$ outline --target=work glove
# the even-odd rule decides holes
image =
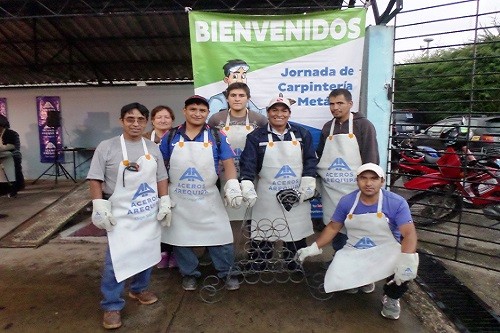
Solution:
[[[242,191],[241,191],[239,183],[237,179],[230,179],[225,183],[224,187],[225,197],[225,206],[229,205],[233,208],[237,208],[241,206],[242,200]]]
[[[255,190],[253,182],[249,180],[242,180],[241,183],[241,189],[242,195],[246,202],[247,202],[249,207],[253,207],[255,204],[257,200],[257,194]]]
[[[108,232],[112,230],[114,225],[116,225],[116,222],[111,212],[111,202],[107,200],[101,199],[96,199],[92,200],[93,210],[91,219],[93,224],[100,229],[104,229]]]
[[[398,258],[396,262],[394,273],[394,281],[399,287],[403,282],[412,280],[416,278],[419,262],[419,258],[418,253],[400,253]]]
[[[160,221],[161,226],[165,227],[169,227],[170,226],[172,217],[171,210],[175,205],[170,199],[169,195],[165,195],[160,197],[159,210],[157,214],[157,220]]]
[[[296,258],[301,262],[303,262],[307,257],[311,256],[315,256],[320,254],[323,252],[322,249],[318,248],[317,244],[315,241],[313,244],[307,247],[297,250]]]
[[[309,199],[313,197],[315,193],[316,185],[316,179],[313,177],[311,177],[306,176],[301,178],[301,180],[299,189],[300,195],[300,199],[299,203],[303,203],[304,201]]]

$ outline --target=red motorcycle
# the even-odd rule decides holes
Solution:
[[[438,167],[436,163],[440,156],[438,152],[433,148],[425,146],[414,146],[411,142],[411,138],[407,138],[400,141],[393,145],[392,152],[393,156],[391,170],[392,170],[391,179],[391,187],[401,177],[404,183],[415,177],[427,174],[438,172]]]
[[[458,152],[455,145],[450,145],[436,163],[440,171],[414,178],[403,184],[406,189],[423,191],[411,197],[408,202],[416,225],[430,225],[444,222],[456,216],[461,211],[463,202],[479,208],[500,204],[500,167],[488,159],[475,160],[474,158],[463,158],[462,154]],[[467,164],[462,162],[468,160]]]

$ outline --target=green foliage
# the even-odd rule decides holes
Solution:
[[[500,35],[495,35],[490,32],[481,37],[477,44],[464,45],[460,48],[444,50],[411,59],[405,63],[396,65],[395,78],[394,109],[417,109],[424,112],[426,122],[431,123],[450,115],[469,113],[485,114],[490,113],[499,114],[498,102],[500,75]]]

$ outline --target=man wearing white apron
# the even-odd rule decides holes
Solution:
[[[293,259],[297,250],[306,246],[306,238],[313,233],[311,218],[310,203],[304,201],[314,196],[316,180],[315,180],[317,160],[313,146],[310,132],[300,126],[288,123],[291,113],[290,100],[281,95],[271,100],[267,110],[269,125],[255,130],[247,136],[246,144],[240,159],[241,186],[243,195],[253,207],[252,214],[251,236],[253,241],[249,260],[260,260],[255,269],[266,269],[260,262],[268,260],[274,255],[271,250],[273,241],[282,240],[286,249],[284,259]],[[286,212],[277,200],[276,195],[282,189],[294,189],[300,192],[300,199],[298,204]],[[269,227],[278,232],[271,236],[264,233],[262,229]],[[294,269],[295,262],[290,262],[288,269]],[[253,182],[257,182],[256,188],[257,196],[255,201],[255,191]],[[269,221],[270,226],[263,226],[264,221]],[[283,221],[286,221],[287,227],[282,226]]]
[[[244,82],[236,82],[229,85],[225,93],[229,107],[229,109],[213,114],[208,121],[208,125],[213,128],[217,128],[225,133],[230,144],[236,155],[234,159],[238,178],[239,176],[239,159],[245,145],[246,137],[249,133],[256,129],[267,125],[267,118],[263,115],[254,111],[249,110],[246,106],[250,96],[250,89]],[[247,205],[242,204],[239,209],[234,209],[229,205],[225,207],[231,221],[240,221],[245,219],[245,214],[247,210]],[[221,184],[221,194],[224,198],[224,191],[222,190],[226,182],[225,172],[221,168],[219,176]]]
[[[329,97],[330,110],[334,118],[323,126],[317,150],[317,155],[319,159],[317,170],[318,174],[321,178],[320,188],[323,211],[323,222],[325,226],[329,223],[329,219],[341,197],[357,189],[355,170],[362,164],[369,162],[379,164],[379,155],[375,128],[369,120],[357,113],[350,113],[353,103],[351,93],[345,89],[335,89],[330,92]],[[336,251],[343,247],[346,241],[345,230],[342,230],[335,238],[331,244]]]
[[[408,205],[404,198],[394,193],[382,189],[384,182],[384,171],[378,165],[371,163],[362,165],[357,171],[357,184],[359,189],[341,198],[330,221],[316,241],[310,246],[298,251],[298,258],[301,262],[307,257],[322,253],[321,247],[329,244],[336,234],[345,226],[348,238],[345,246],[336,253],[325,276],[324,287],[326,292],[345,290],[355,294],[359,286],[364,293],[370,293],[375,289],[374,282],[387,278],[384,288],[382,315],[390,319],[398,319],[400,314],[400,307],[399,300],[406,291],[408,282],[416,277],[418,266],[418,256],[416,252],[417,236]]]
[[[144,304],[152,304],[159,299],[147,290],[153,265],[160,261],[160,223],[167,226],[170,222],[170,199],[168,195],[168,187],[167,172],[158,146],[152,142],[141,137],[150,113],[146,107],[138,103],[130,103],[121,109],[120,121],[123,129],[123,134],[100,143],[94,154],[87,177],[90,185],[90,192],[93,204],[92,222],[99,228],[107,230],[108,246],[105,257],[105,265],[101,282],[101,291],[103,295],[101,306],[104,311],[103,326],[107,329],[113,329],[122,326],[120,312],[126,304],[122,296],[126,278],[132,277],[128,296]]]
[[[172,224],[162,232],[162,242],[174,245],[174,253],[178,264],[179,270],[183,277],[182,286],[185,290],[195,290],[197,286],[197,279],[202,275],[198,268],[198,259],[192,247],[207,247],[213,263],[218,272],[218,277],[226,279],[226,289],[235,290],[239,288],[238,278],[229,275],[234,262],[234,256],[233,235],[228,216],[216,186],[218,165],[221,160],[228,179],[225,185],[225,201],[235,207],[241,205],[242,197],[239,183],[236,177],[236,171],[233,160],[234,154],[224,134],[220,133],[220,145],[216,144],[216,139],[205,122],[208,115],[208,102],[205,98],[196,95],[186,99],[183,111],[186,122],[175,129],[175,133],[171,140],[161,140],[160,149],[169,171],[169,192],[176,207],[172,211]]]

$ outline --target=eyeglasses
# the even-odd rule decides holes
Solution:
[[[137,121],[138,124],[141,125],[146,125],[147,123],[147,119],[144,117],[136,117],[138,118],[132,117],[127,117],[123,118],[123,121],[128,124],[131,125],[135,123]]]
[[[134,162],[130,162],[124,169],[123,171],[122,178],[123,187],[125,187],[125,171],[138,172],[139,172],[139,166],[138,164]]]

